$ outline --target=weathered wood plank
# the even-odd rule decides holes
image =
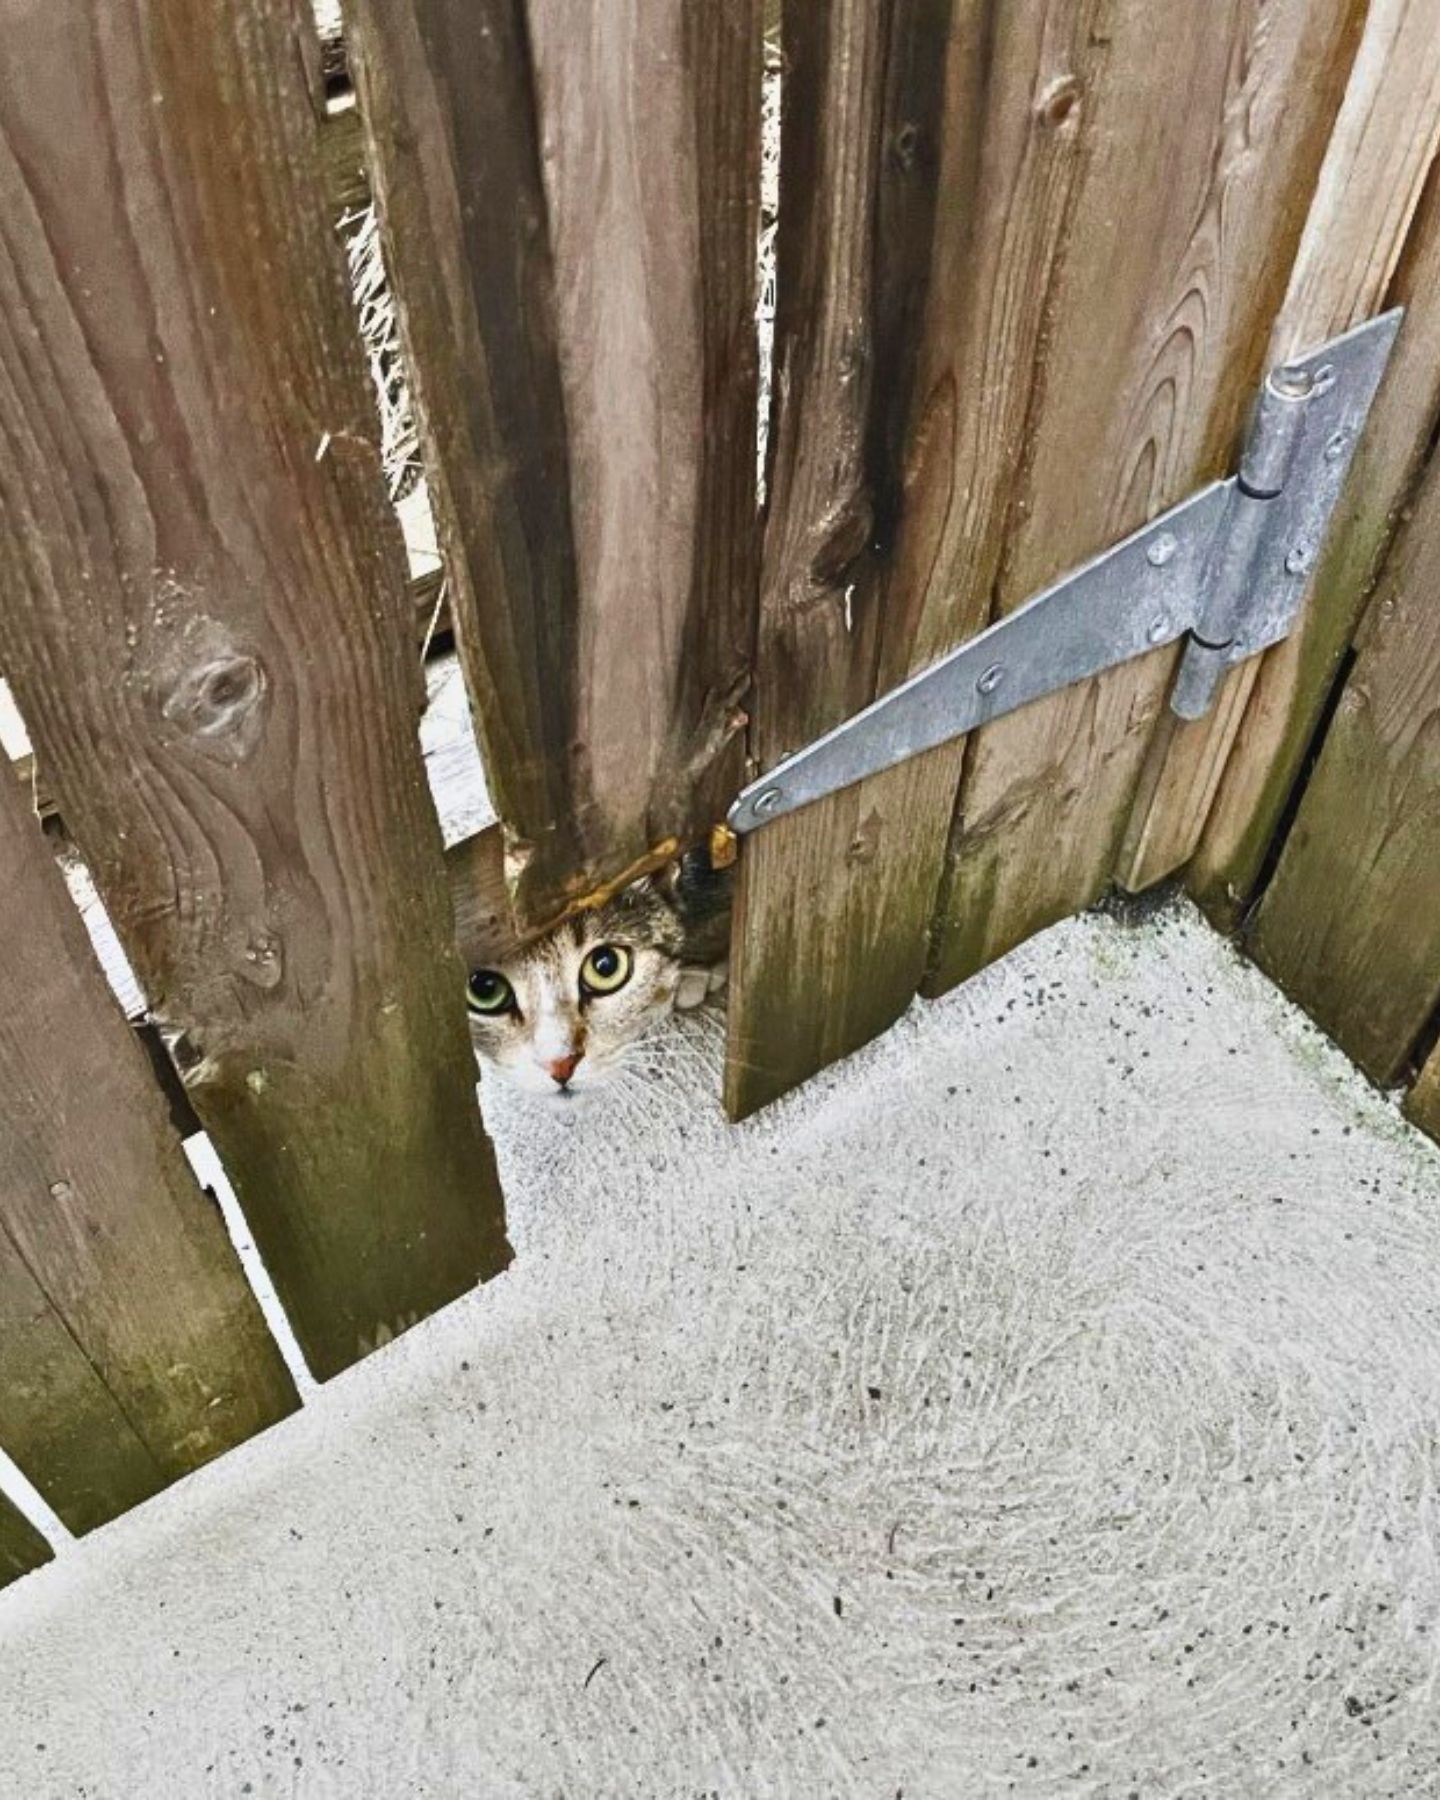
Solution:
[[[1130,0],[1107,9],[1104,56],[1088,104],[1087,157],[1048,309],[1050,323],[995,602],[1001,614],[1228,467],[1260,371],[1353,55],[1364,7],[1347,0],[1232,0],[1199,8],[1184,0]],[[1110,881],[1149,739],[1176,657],[1165,650],[998,722],[972,738],[935,938],[930,991],[951,986],[1046,925],[1094,901]]]
[[[766,539],[754,742],[763,768],[984,624],[1072,177],[1097,5],[900,4],[787,10],[774,473]],[[733,942],[727,1104],[746,1113],[882,1030],[910,1002],[924,970],[926,932],[945,849],[962,750],[953,745],[768,826],[744,845]]]
[[[0,1441],[72,1530],[87,1530],[283,1416],[297,1404],[292,1384],[215,1212],[188,1168],[159,1089],[109,990],[49,848],[14,782],[0,783]]]
[[[1362,438],[1296,634],[1265,657],[1187,879],[1191,891],[1216,923],[1231,928],[1251,902],[1394,527],[1424,460],[1440,415],[1440,162],[1433,167],[1387,301],[1404,303],[1408,309],[1391,362]]]
[[[7,1498],[0,1494],[0,1587],[52,1560],[52,1552],[44,1537],[18,1510]]]
[[[483,967],[495,961],[504,961],[521,941],[515,929],[505,876],[503,832],[494,824],[451,846],[445,853],[457,940],[463,962],[470,968]]]
[[[312,1368],[326,1376],[507,1261],[493,1157],[478,1117],[438,834],[414,735],[420,700],[400,544],[380,481],[373,418],[316,161],[316,126],[282,0],[120,0],[97,13],[81,0],[0,0],[6,47],[0,88],[0,655],[65,815],[158,1018],[189,1035],[189,1091],[218,1147]]]
[[[1358,641],[1358,653],[1275,873],[1257,912],[1247,943],[1255,959],[1378,1083],[1394,1082],[1404,1071],[1426,1022],[1440,1003],[1440,608],[1440,462],[1432,458],[1411,517],[1399,528]]]
[[[1377,0],[1371,9],[1272,341],[1269,361],[1279,361],[1360,323],[1379,311],[1402,251],[1440,133],[1440,0]],[[1136,892],[1170,875],[1191,857],[1237,740],[1262,666],[1254,660],[1232,673],[1210,718],[1184,725],[1165,710],[1159,719],[1116,875],[1123,885]],[[1373,462],[1366,467],[1365,503],[1370,517],[1377,516]],[[1253,735],[1245,746],[1247,759],[1266,754]],[[1422,383],[1408,410],[1426,414]],[[1297,643],[1286,655],[1292,664],[1304,647]],[[1313,629],[1303,612],[1297,631]],[[1247,786],[1260,773],[1247,770]]]
[[[350,0],[351,44],[450,581],[452,611],[521,916],[537,922],[711,826],[742,781],[739,699],[748,679],[754,608],[755,238],[758,218],[759,0],[629,0],[577,8],[568,0],[412,0],[405,6]]]
[[[1440,1045],[1430,1054],[1404,1103],[1405,1114],[1423,1131],[1440,1144]]]
[[[82,1534],[164,1489],[168,1479],[100,1374],[72,1337],[64,1321],[30,1271],[6,1229],[0,1229],[0,1444],[36,1485],[71,1530]]]

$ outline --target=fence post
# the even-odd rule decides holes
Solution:
[[[1415,355],[1425,325],[1413,313],[1404,330],[1412,341],[1398,348],[1351,473],[1325,552],[1291,636],[1281,647],[1232,671],[1210,717],[1185,726],[1167,714],[1158,721],[1116,876],[1132,892],[1151,886],[1188,861],[1204,833],[1209,842],[1190,884],[1216,912],[1233,919],[1253,888],[1263,856],[1368,591],[1387,518],[1412,479],[1440,398],[1435,345]],[[1437,251],[1440,195],[1428,199],[1429,220],[1416,211],[1440,135],[1440,0],[1377,0],[1366,17],[1365,34],[1320,176],[1285,301],[1270,342],[1272,362],[1314,347],[1379,312],[1412,228]],[[1402,279],[1434,335],[1440,321],[1433,268],[1419,281]],[[1206,823],[1223,779],[1226,790],[1212,829]],[[1236,854],[1236,828],[1253,849]],[[1217,895],[1216,886],[1235,888],[1235,901]]]
[[[1440,1001],[1440,611],[1440,461],[1433,454],[1412,511],[1396,535],[1364,622],[1355,661],[1248,941],[1254,958],[1378,1083],[1388,1084],[1405,1075],[1418,1041]]]
[[[421,700],[399,539],[381,487],[375,423],[319,176],[317,130],[287,0],[57,0],[45,7],[0,0],[6,50],[0,86],[0,658],[59,799],[157,1015],[187,1035],[188,1090],[218,1147],[312,1368],[327,1376],[507,1261],[492,1154],[478,1115],[439,839],[415,734]]]
[[[663,857],[719,820],[743,780],[740,700],[748,679],[755,583],[755,294],[761,39],[759,0],[349,0],[352,52],[449,578],[455,630],[506,842],[517,912],[532,925]]]
[[[9,767],[0,765],[0,1441],[72,1531],[88,1530],[283,1416],[296,1404],[294,1388],[230,1246],[221,1218],[191,1174],[145,1057],[106,984],[48,846]]]
[[[1408,307],[1393,356],[1360,443],[1296,633],[1264,658],[1186,881],[1213,921],[1233,927],[1254,897],[1394,527],[1414,484],[1440,417],[1440,161],[1436,159],[1387,299]]]

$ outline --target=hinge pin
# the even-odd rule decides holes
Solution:
[[[1203,601],[1178,669],[1170,703],[1172,712],[1190,722],[1208,713],[1228,667],[1248,603],[1267,579],[1263,562],[1271,516],[1290,476],[1305,429],[1307,404],[1318,391],[1314,375],[1306,368],[1281,366],[1268,374],[1251,417],[1237,477],[1206,568]],[[1295,576],[1309,568],[1309,553],[1303,544],[1293,547],[1283,561],[1286,573]]]

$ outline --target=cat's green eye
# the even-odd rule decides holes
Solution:
[[[632,953],[623,946],[606,944],[595,947],[588,952],[581,967],[580,978],[582,989],[589,995],[602,996],[614,993],[624,986],[631,974],[633,965]]]
[[[487,1016],[498,1016],[514,1010],[515,1004],[514,992],[508,980],[496,971],[482,969],[470,973],[467,984],[467,1000],[470,1011]]]

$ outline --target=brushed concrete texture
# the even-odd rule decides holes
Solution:
[[[534,1796],[1144,1796],[1418,1797],[1439,1794],[1440,1158],[1258,977],[1184,909],[1130,930],[1098,916],[1061,927],[740,1130],[718,1118],[717,1022],[682,1023],[653,1057],[655,1075],[602,1108],[533,1112],[491,1100],[521,1256],[511,1273],[332,1384],[299,1416],[0,1594],[0,1793],[22,1800],[196,1800],[205,1795],[400,1800]]]

